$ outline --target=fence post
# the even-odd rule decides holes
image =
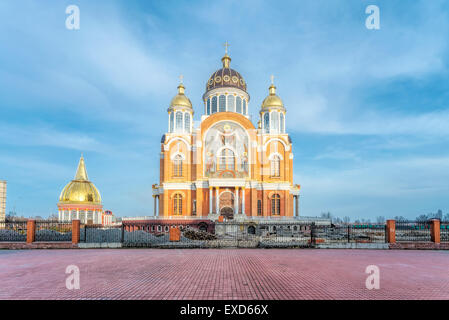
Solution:
[[[125,242],[124,241],[124,231],[125,231],[123,223],[122,222],[121,229],[121,243]]]
[[[175,226],[177,227],[171,227],[169,231],[169,238],[170,242],[176,242],[180,241],[180,231],[179,227]]]
[[[350,226],[348,223],[347,230],[347,238],[349,244],[350,242]]]
[[[80,220],[72,220],[72,244],[78,244],[80,241]]]
[[[26,242],[30,244],[31,243],[35,241],[36,222],[35,220],[29,219],[27,221],[27,238]]]
[[[312,222],[310,228],[310,232],[311,230],[310,234],[311,238],[310,239],[310,243],[311,247],[314,247],[315,245],[315,239],[314,230],[315,224],[316,223]]]
[[[440,243],[440,220],[436,219],[432,219],[431,222],[431,241],[435,243]]]
[[[389,243],[394,243],[396,242],[395,237],[395,220],[387,220],[386,223],[386,242]]]

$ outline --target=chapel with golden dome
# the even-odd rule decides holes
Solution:
[[[58,216],[60,221],[69,221],[77,219],[83,224],[102,224],[103,207],[100,193],[93,183],[89,181],[85,164],[84,157],[81,156],[74,179],[65,186],[61,192],[59,197],[58,208]]]
[[[207,81],[202,99],[204,104],[199,126],[193,126],[194,107],[186,94],[182,78],[177,91],[168,108],[168,131],[162,136],[160,155],[160,176],[159,183],[153,185],[154,215],[161,217],[198,217],[216,220],[221,216],[230,219],[285,217],[299,217],[299,185],[293,184],[293,161],[292,142],[287,132],[285,123],[286,109],[281,99],[276,93],[276,89],[272,76],[267,96],[261,103],[259,113],[260,119],[257,126],[252,123],[249,111],[250,96],[247,90],[247,84],[241,74],[230,67],[231,59],[227,51],[221,60],[223,66],[213,73]]]

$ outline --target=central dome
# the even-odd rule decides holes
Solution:
[[[215,88],[232,87],[240,89],[246,92],[247,86],[246,88],[246,83],[242,76],[235,70],[230,68],[229,66],[231,59],[226,53],[222,60],[223,64],[223,68],[218,70],[213,73],[207,82],[206,87],[206,92],[215,89]]]
[[[87,173],[84,162],[84,158],[81,157],[75,177],[75,179],[65,186],[60,195],[59,200],[59,204],[84,204],[101,205],[101,198],[100,194],[98,190],[93,183],[88,180]]]

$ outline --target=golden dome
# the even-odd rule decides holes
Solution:
[[[178,87],[178,94],[171,100],[170,107],[174,107],[179,106],[183,107],[192,108],[192,104],[188,97],[184,95],[185,88],[181,82]]]
[[[262,109],[269,108],[284,108],[284,105],[280,97],[276,95],[276,88],[273,83],[273,79],[272,78],[272,83],[270,87],[269,88],[269,94],[264,100],[262,104]]]
[[[65,186],[60,195],[59,199],[59,203],[64,204],[82,204],[101,205],[101,196],[98,190],[92,182],[88,181],[87,171],[85,167],[84,158],[81,156],[75,177],[75,179]]]
[[[216,88],[231,87],[237,88],[242,90],[246,92],[247,86],[246,88],[246,83],[242,76],[238,72],[233,69],[229,67],[231,59],[226,52],[226,54],[222,59],[223,67],[212,74],[206,84],[206,92]]]

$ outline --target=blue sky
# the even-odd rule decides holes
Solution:
[[[301,215],[312,216],[328,211],[340,217],[365,218],[401,215],[411,218],[440,209],[449,213],[449,74],[448,70],[449,6],[445,1],[268,1],[21,1],[5,0],[0,2],[0,178],[8,181],[7,211],[15,209],[19,215],[48,215],[55,212],[60,190],[73,178],[80,155],[84,154],[89,177],[100,190],[105,208],[121,216],[151,215],[152,209],[151,184],[158,182],[160,138],[167,128],[167,107],[176,90],[179,74],[183,74],[186,93],[194,104],[195,120],[199,120],[203,110],[201,99],[207,79],[221,64],[225,40],[230,43],[231,66],[246,78],[251,99],[249,107],[255,123],[272,74],[287,110],[287,128],[293,140],[295,182],[301,184]],[[380,7],[381,30],[367,30],[365,9],[370,3]],[[81,13],[80,30],[67,30],[65,8],[71,4],[78,5]]]

